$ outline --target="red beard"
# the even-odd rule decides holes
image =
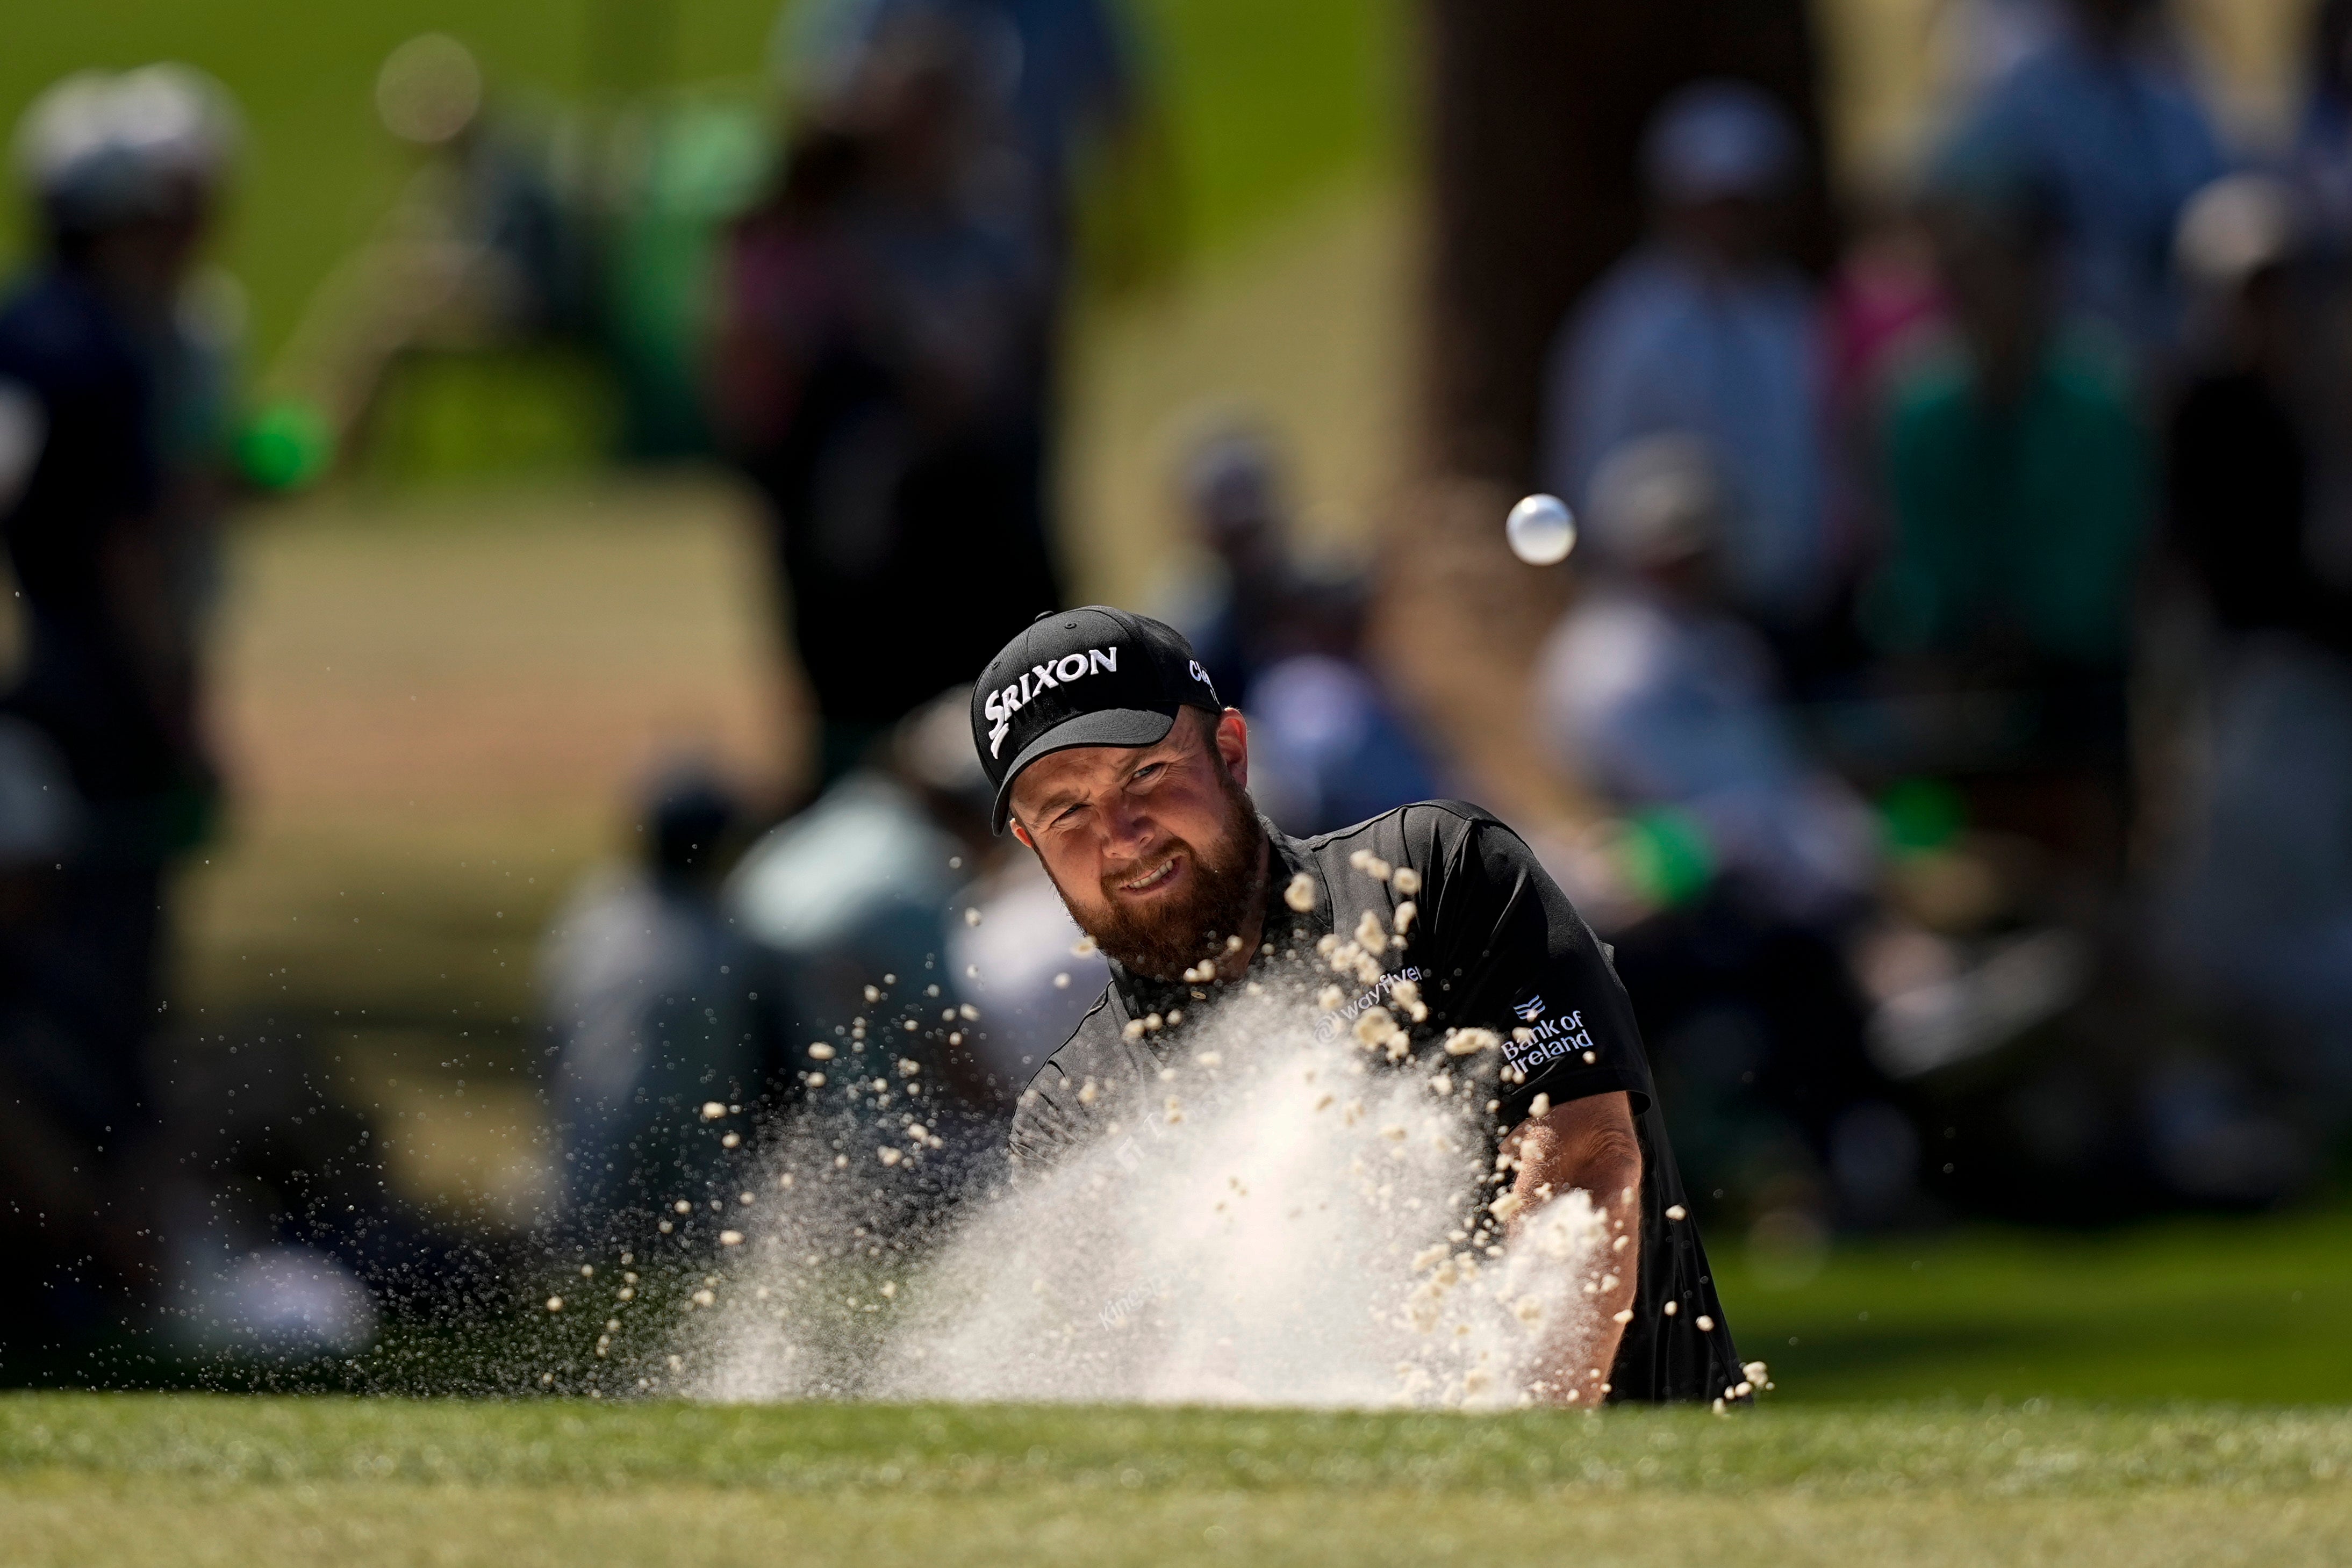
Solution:
[[[1170,981],[1203,957],[1223,957],[1225,939],[1243,931],[1263,897],[1264,831],[1249,797],[1225,769],[1218,769],[1228,808],[1223,828],[1209,852],[1179,839],[1166,841],[1161,851],[1188,857],[1194,875],[1186,892],[1157,902],[1147,911],[1122,904],[1113,878],[1103,879],[1104,910],[1091,916],[1070,911],[1103,951],[1134,974]]]

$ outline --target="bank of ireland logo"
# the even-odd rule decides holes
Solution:
[[[1545,1000],[1538,991],[1513,1005],[1511,1009],[1523,1024],[1532,1025],[1544,1016],[1546,1009]]]

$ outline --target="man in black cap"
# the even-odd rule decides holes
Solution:
[[[1312,840],[1291,840],[1258,817],[1247,794],[1248,728],[1240,711],[1224,707],[1184,639],[1157,621],[1099,606],[1041,616],[994,658],[972,693],[973,737],[994,792],[993,822],[1035,851],[1077,922],[1112,960],[1111,986],[1023,1096],[1011,1137],[1017,1166],[1045,1165],[1132,1109],[1222,990],[1285,964],[1320,971],[1335,958],[1349,966],[1340,1003],[1321,1014],[1326,1035],[1382,1007],[1401,1032],[1370,1058],[1382,1069],[1435,1059],[1487,1101],[1486,1169],[1510,1167],[1519,1220],[1552,1196],[1580,1188],[1604,1211],[1638,1207],[1640,1223],[1624,1226],[1597,1304],[1601,1327],[1580,1368],[1555,1368],[1542,1390],[1559,1401],[1742,1398],[1748,1392],[1684,1195],[1629,1003],[1601,946],[1521,839],[1487,812],[1459,802],[1422,802]]]

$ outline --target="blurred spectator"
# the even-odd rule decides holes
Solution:
[[[1252,789],[1265,814],[1290,833],[1307,836],[1353,824],[1393,807],[1442,793],[1427,751],[1365,658],[1364,641],[1370,588],[1360,567],[1337,558],[1316,560],[1302,556],[1290,534],[1278,456],[1266,433],[1250,423],[1228,422],[1207,428],[1188,449],[1179,477],[1187,514],[1208,559],[1206,569],[1181,587],[1164,617],[1185,632],[1223,699],[1247,711],[1252,727]]]
[[[1696,1180],[1736,1186],[1751,1204],[1808,1215],[1832,1201],[1850,1218],[1889,1218],[1908,1200],[1916,1144],[1864,1054],[1863,1006],[1841,950],[1847,930],[1869,906],[1876,864],[1875,821],[1843,783],[1802,758],[1782,715],[1771,654],[1756,632],[1726,609],[1717,572],[1727,498],[1722,469],[1703,438],[1673,432],[1636,439],[1608,456],[1594,479],[1587,520],[1598,579],[1562,622],[1538,659],[1538,723],[1561,768],[1631,821],[1625,831],[1656,862],[1679,847],[1688,865],[1646,875],[1647,915],[1611,933],[1621,971],[1684,1113],[1709,1125]]]
[[[1654,209],[1654,235],[1598,282],[1562,330],[1553,353],[1547,391],[1542,465],[1546,483],[1580,509],[1590,507],[1599,465],[1630,439],[1676,431],[1702,437],[1717,453],[1727,490],[1720,566],[1727,602],[1778,637],[1801,644],[1832,608],[1839,568],[1826,535],[1823,490],[1822,369],[1813,291],[1779,248],[1783,209],[1800,172],[1799,136],[1785,110],[1752,86],[1718,80],[1685,88],[1659,109],[1643,144],[1643,167]]]
[[[982,1010],[966,973],[951,967],[951,931],[963,927],[977,902],[966,890],[988,856],[1007,851],[989,831],[990,794],[971,745],[966,690],[959,688],[925,706],[810,807],[754,843],[730,877],[724,897],[732,924],[759,949],[773,981],[761,989],[782,1051],[774,1092],[878,1134],[898,1117],[919,1110],[929,1128],[949,1141],[949,1171],[1001,1141],[1001,1122],[1022,1082],[992,1077],[994,1018]]]
[[[1939,347],[1948,330],[1948,308],[1923,216],[1909,194],[1890,188],[1860,195],[1849,203],[1849,239],[1827,289],[1826,422],[1833,455],[1832,501],[1832,533],[1841,554],[1858,570],[1867,570],[1883,550],[1890,530],[1878,469],[1883,422],[1892,387]],[[1844,664],[1863,664],[1860,649],[1848,648]]]
[[[2061,267],[2060,305],[2115,333],[2143,363],[2161,364],[2178,345],[2178,300],[2168,265],[2172,233],[2182,205],[2193,193],[2225,171],[2225,161],[2210,126],[2177,69],[2160,55],[2149,35],[2154,20],[2152,0],[2068,0],[2047,44],[2026,56],[1964,112],[1940,157],[1948,164],[2009,168],[2048,191]]]
[[[1702,438],[1667,433],[1630,442],[1601,465],[1587,517],[1599,577],[1553,633],[1538,661],[1538,698],[1546,738],[1556,758],[1600,797],[1625,809],[1673,806],[1703,827],[1713,863],[1774,918],[1832,927],[1867,898],[1874,873],[1875,829],[1867,809],[1837,779],[1804,759],[1786,722],[1770,652],[1754,632],[1723,609],[1718,570],[1725,493],[1719,467]]]
[[[1349,826],[1401,805],[1444,794],[1427,750],[1365,658],[1363,641],[1370,588],[1362,572],[1351,564],[1295,570],[1275,630],[1285,653],[1260,672],[1244,704],[1251,723],[1252,791],[1265,814],[1291,835],[1308,836]]]
[[[218,790],[203,725],[201,649],[216,580],[215,532],[227,476],[229,351],[225,311],[209,309],[195,270],[237,139],[229,105],[215,83],[185,68],[158,64],[119,75],[88,72],[56,84],[29,108],[16,135],[18,163],[37,202],[42,254],[0,308],[0,517],[29,637],[23,674],[4,701],[19,751],[62,764],[39,788],[77,831],[45,850],[46,873],[33,878],[40,913],[6,930],[13,1006],[49,1031],[45,1061],[18,1035],[8,1045],[23,1112],[75,1148],[82,1218],[104,1206],[97,1172],[122,1169],[123,1152],[148,1133],[155,1109],[147,1052],[162,1000],[168,867],[208,832]]]
[[[2352,592],[2321,570],[2317,507],[2320,481],[2307,429],[2322,413],[2328,381],[2345,376],[2310,350],[2315,323],[2309,279],[2295,271],[2307,236],[2293,188],[2267,176],[2238,175],[2215,183],[2184,213],[2179,251],[2182,271],[2211,314],[2203,365],[2176,410],[2168,442],[2169,518],[2173,538],[2192,569],[2219,624],[2235,634],[2277,629],[2352,653]]]
[[[825,78],[826,91],[804,106],[777,193],[741,222],[732,237],[714,368],[717,413],[740,464],[769,503],[794,644],[817,701],[823,779],[840,778],[878,736],[950,680],[979,667],[1005,637],[1062,597],[1047,543],[1044,464],[1052,272],[1017,157],[1007,162],[1009,104],[1002,53],[958,6],[891,5]]]
[[[2210,760],[2202,809],[2171,906],[2171,934],[2184,971],[2227,1011],[2235,1053],[2294,1091],[2302,1106],[2339,1129],[2352,1115],[2352,583],[2330,570],[2323,537],[2325,482],[2314,443],[2329,398],[2344,396],[2345,369],[2313,350],[2315,298],[2301,265],[2314,243],[2289,186],[2259,176],[2240,176],[2208,188],[2183,215],[2179,253],[2183,272],[2212,312],[2211,363],[2188,391],[2170,431],[2172,530],[2222,636],[2210,666]]]
[[[462,42],[446,35],[428,32],[393,48],[377,73],[374,102],[384,129],[420,157],[415,171],[368,239],[335,266],[312,293],[270,377],[321,422],[327,444],[315,460],[363,450],[390,384],[404,360],[422,351],[469,351],[589,340],[597,325],[598,266],[587,193],[567,174],[561,132],[492,102],[479,63]]]
[[[1292,588],[1291,540],[1277,459],[1268,434],[1252,423],[1221,423],[1196,438],[1184,455],[1179,476],[1180,497],[1194,538],[1207,559],[1200,571],[1179,587],[1163,618],[1185,633],[1221,695],[1239,706],[1244,703],[1259,674],[1277,656],[1284,601]]]
[[[911,14],[930,10],[971,34],[1004,100],[1006,141],[1019,162],[1046,259],[1057,287],[1069,265],[1079,186],[1092,165],[1122,163],[1150,133],[1149,108],[1121,21],[1101,0],[819,0],[785,8],[775,37],[785,75],[803,98],[830,99],[843,92],[875,39]]]
[[[2315,15],[2310,44],[2308,92],[2294,152],[2293,168],[2315,232],[2311,238],[2337,265],[2352,257],[2352,0],[2325,0]]]
[[[950,924],[949,957],[951,970],[982,1012],[982,1028],[967,1035],[967,1044],[1000,1094],[1008,1096],[1025,1087],[1047,1056],[1068,1039],[1084,1015],[1100,998],[1110,974],[1100,951],[1075,952],[1081,933],[1036,858],[1025,852],[1007,850],[963,894],[981,920]]]
[[[721,904],[719,889],[740,810],[721,786],[698,771],[681,771],[658,782],[642,814],[642,862],[594,874],[577,890],[551,929],[541,960],[541,984],[555,1062],[553,1095],[565,1214],[572,1224],[590,1230],[702,1189],[720,1170],[718,1138],[698,1136],[700,1106],[713,1101],[739,1107],[760,1099],[775,1053],[756,999],[765,977]]]
[[[2046,190],[2026,172],[1985,166],[1948,177],[1934,197],[1932,225],[1959,338],[1956,354],[1916,372],[1898,388],[1886,427],[1885,465],[1895,529],[1888,558],[1864,602],[1869,628],[1916,690],[1985,697],[2001,709],[1997,722],[1959,724],[1918,762],[1969,773],[1977,821],[2023,832],[2085,863],[2113,871],[2122,850],[2126,749],[2124,675],[2137,566],[2151,523],[2154,457],[2124,370],[2060,326],[2052,267],[2058,215]]]

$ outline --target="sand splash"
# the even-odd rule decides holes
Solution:
[[[1344,1406],[1420,1405],[1494,1407],[1525,1402],[1538,1380],[1571,1365],[1594,1328],[1589,1301],[1608,1259],[1612,1221],[1574,1192],[1504,1229],[1489,1207],[1499,1191],[1479,1128],[1491,1112],[1462,1062],[1387,1067],[1347,1034],[1318,1042],[1314,1003],[1274,994],[1235,998],[1193,1023],[1150,1094],[1095,1144],[1041,1176],[998,1179],[919,1239],[887,1221],[939,1136],[907,1102],[883,1107],[886,1143],[863,1145],[808,1123],[783,1134],[707,1282],[679,1319],[656,1385],[709,1399],[1069,1400]]]

